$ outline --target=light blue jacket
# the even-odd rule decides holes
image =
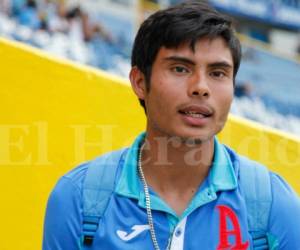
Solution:
[[[235,164],[237,157],[235,153],[221,144],[215,138],[215,150],[213,163],[208,176],[201,185],[190,203],[181,216],[177,216],[173,209],[154,192],[150,189],[152,213],[153,213],[155,230],[160,249],[166,249],[169,239],[172,240],[171,250],[203,250],[252,249],[252,241],[248,231],[247,214],[243,191],[239,185],[239,165]],[[137,168],[138,148],[145,135],[141,134],[129,149],[125,159],[118,167],[116,188],[111,198],[103,218],[96,233],[92,250],[112,250],[116,249],[129,250],[154,249],[150,234],[148,225],[143,187],[138,175]],[[82,234],[82,188],[88,164],[82,164],[61,178],[52,192],[49,198],[45,220],[43,244],[43,250],[71,250],[79,249],[79,241]],[[274,241],[274,246],[281,250],[300,250],[300,199],[287,183],[279,176],[270,172],[273,198],[269,220],[268,234]],[[223,249],[224,244],[229,246]],[[241,245],[245,248],[236,248]]]

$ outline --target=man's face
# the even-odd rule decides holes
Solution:
[[[222,38],[216,38],[212,40],[204,38],[196,42],[194,51],[192,51],[189,44],[184,44],[176,48],[169,49],[162,47],[159,51],[153,64],[149,91],[136,91],[139,98],[145,100],[147,115],[147,132],[153,136],[173,136],[178,137],[185,141],[190,139],[203,142],[209,140],[222,129],[226,121],[233,97],[233,62],[231,52]]]

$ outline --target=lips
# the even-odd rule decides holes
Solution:
[[[180,109],[179,108],[179,113],[189,116],[198,118],[202,118],[211,116],[213,113],[212,109],[210,107],[202,105],[188,105],[190,106],[186,106]]]
[[[203,114],[191,111],[186,111],[188,112],[180,112],[180,113],[191,117],[198,118],[203,118],[207,117]]]
[[[183,120],[187,125],[194,126],[202,126],[206,124],[211,116],[213,115],[213,111],[210,107],[203,105],[190,105],[180,108],[178,112],[179,112]]]

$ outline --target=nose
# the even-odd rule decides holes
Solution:
[[[194,76],[191,80],[189,84],[188,95],[191,97],[208,98],[210,95],[210,90],[208,84],[207,79],[205,75],[199,75],[201,74]]]

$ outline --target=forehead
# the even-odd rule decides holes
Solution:
[[[233,66],[233,59],[231,51],[229,47],[223,38],[219,37],[213,39],[205,38],[200,39],[195,42],[194,46],[191,46],[191,42],[187,42],[183,43],[178,46],[173,48],[161,47],[158,52],[156,57],[157,61],[165,60],[163,59],[176,56],[184,57],[188,58],[196,62],[207,62],[212,63],[216,62],[221,61],[227,62],[228,64]]]

